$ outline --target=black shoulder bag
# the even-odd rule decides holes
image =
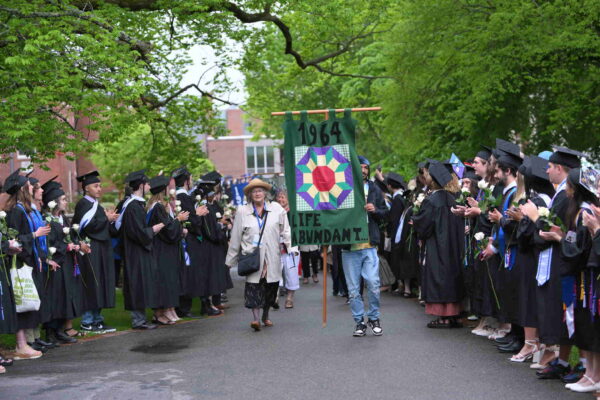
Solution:
[[[260,270],[260,245],[262,238],[263,233],[266,226],[268,216],[268,212],[265,210],[266,213],[263,225],[260,234],[258,243],[255,249],[251,253],[244,255],[240,254],[238,261],[238,276],[247,276]]]

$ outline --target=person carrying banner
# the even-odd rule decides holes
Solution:
[[[367,213],[369,238],[367,242],[350,245],[348,249],[342,250],[342,262],[349,293],[351,311],[356,325],[353,335],[357,337],[365,336],[368,326],[363,322],[365,313],[363,300],[360,294],[361,276],[367,287],[369,306],[367,314],[368,319],[367,324],[372,330],[374,335],[379,336],[383,334],[380,321],[379,300],[380,296],[379,261],[377,253],[377,246],[380,240],[380,232],[378,223],[386,217],[388,212],[381,191],[374,183],[369,180],[370,170],[370,162],[364,156],[358,156],[361,166],[366,202],[365,209]]]

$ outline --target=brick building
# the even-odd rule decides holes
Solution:
[[[268,177],[282,173],[283,169],[281,145],[284,142],[280,139],[273,139],[263,138],[256,141],[252,140],[253,136],[249,129],[252,124],[259,121],[248,119],[244,111],[238,108],[231,108],[224,111],[224,117],[228,131],[228,135],[215,138],[211,137],[206,138],[205,145],[207,156],[214,164],[217,170],[224,176],[230,175],[234,178],[238,178],[246,174],[258,174]]]

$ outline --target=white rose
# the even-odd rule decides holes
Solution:
[[[489,188],[490,191],[493,192],[495,188],[495,185],[491,185]]]
[[[425,194],[424,193],[420,193],[417,198],[417,201],[419,204],[422,203],[425,198]]]
[[[485,238],[485,234],[483,232],[479,232],[475,234],[474,237],[477,241],[481,241]]]
[[[64,227],[63,229],[63,233],[66,235],[68,235],[70,232],[70,228],[68,227]]]
[[[49,247],[48,250],[50,255],[51,255],[55,254],[57,249],[54,247]]]
[[[466,195],[470,194],[470,190],[467,188],[462,188],[462,193]]]
[[[171,196],[175,196],[176,192],[176,191],[175,189],[171,189],[169,192],[169,193]]]
[[[180,206],[176,206],[175,209],[175,210],[177,213],[181,212],[181,207]]]
[[[222,199],[226,200],[229,199],[229,196],[225,194],[223,194],[222,197]]]
[[[57,205],[57,203],[53,200],[48,203],[48,207],[50,210],[54,209]]]
[[[543,217],[548,217],[550,214],[550,212],[548,208],[544,207],[540,207],[538,210],[538,212],[539,216],[545,218]]]
[[[195,198],[195,199],[198,203],[201,199],[201,196],[200,195],[196,195]]]
[[[416,184],[416,180],[412,179],[413,180],[410,180],[408,184],[408,188],[410,191],[414,191],[415,190],[417,185]]]
[[[176,206],[180,206],[181,205],[181,201],[180,200],[176,200],[175,202]]]
[[[217,212],[216,214],[216,218],[218,219],[222,218],[222,217],[221,213]]]
[[[480,189],[484,189],[488,188],[488,183],[483,180],[480,180],[478,183],[478,188]]]
[[[0,219],[5,219],[7,215],[8,214],[4,211],[0,211]]]
[[[78,230],[79,232],[79,228],[80,228],[78,224],[73,224],[72,227],[73,230],[77,232]]]

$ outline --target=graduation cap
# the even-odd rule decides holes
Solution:
[[[154,177],[149,180],[150,190],[152,194],[157,194],[165,190],[166,188],[169,184],[171,178],[168,176],[160,175],[155,177]]]
[[[481,149],[482,148],[478,153],[477,151],[476,157],[477,157],[486,161],[488,161],[492,154],[492,150],[490,147],[483,145],[481,145]]]
[[[85,188],[85,186],[96,183],[100,182],[99,175],[98,171],[94,170],[86,174],[76,177],[77,181],[82,183],[82,188]]]
[[[579,178],[579,184],[597,197],[599,196],[598,190],[598,186],[600,183],[600,171],[593,168],[581,168]]]
[[[50,201],[55,200],[65,194],[60,183],[54,180],[59,176],[55,176],[40,186],[43,189],[42,200],[44,204],[48,204]]]
[[[531,161],[530,156],[525,156],[521,165],[519,166],[518,171],[521,175],[526,176],[531,176]]]
[[[432,162],[429,166],[429,173],[438,185],[443,188],[447,184],[453,179],[451,175],[443,164],[439,162]]]
[[[406,189],[407,186],[405,181],[403,177],[402,176],[398,174],[393,172],[389,172],[385,180],[387,185],[388,184],[392,181],[395,185],[399,185],[401,188]]]
[[[4,183],[4,191],[10,195],[14,194],[22,187],[26,184],[28,180],[26,176],[19,175],[20,170],[18,169],[8,176]]]
[[[523,160],[520,156],[512,154],[513,153],[503,153],[505,152],[501,153],[497,160],[497,163],[502,166],[507,167],[511,167],[515,169],[516,171],[520,167],[523,162]]]
[[[212,171],[202,176],[201,177],[202,180],[207,181],[211,181],[215,183],[219,183],[222,177],[223,176],[216,171]]]
[[[579,168],[581,165],[580,157],[584,157],[584,154],[578,151],[569,149],[565,147],[556,147],[554,153],[550,156],[549,161],[553,163],[565,166],[571,168]]]
[[[549,178],[547,173],[548,165],[548,160],[538,156],[530,156],[529,158],[530,162],[531,176],[538,179],[549,182]]]
[[[129,183],[129,186],[134,187],[138,185],[139,183],[146,182],[148,179],[145,174],[145,169],[129,173],[125,179],[124,183]]]
[[[183,186],[183,185],[191,175],[191,174],[187,169],[185,166],[181,166],[173,171],[171,175],[172,175],[173,180],[174,179],[177,186]]]
[[[493,150],[493,154],[495,158],[498,158],[504,153],[510,154],[515,156],[520,157],[521,153],[519,145],[502,139],[496,138],[496,149]]]

